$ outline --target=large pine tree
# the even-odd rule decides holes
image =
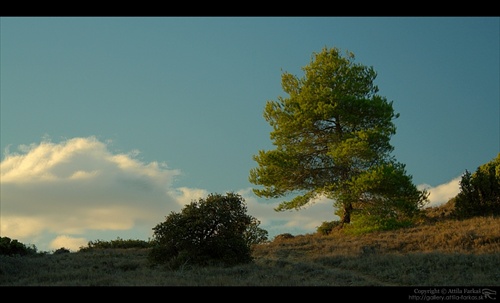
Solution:
[[[300,78],[286,72],[282,73],[282,88],[289,97],[278,97],[278,101],[267,101],[263,116],[273,128],[270,137],[276,148],[272,150],[261,150],[253,157],[259,166],[250,170],[249,181],[263,187],[254,189],[255,194],[261,197],[276,198],[291,194],[296,197],[282,203],[274,210],[279,211],[299,209],[322,195],[332,199],[342,223],[350,223],[353,211],[366,215],[375,215],[381,218],[402,218],[415,214],[427,200],[427,192],[418,190],[413,184],[411,176],[407,175],[403,164],[396,162],[391,154],[393,147],[390,143],[391,136],[395,134],[396,128],[393,122],[399,115],[394,112],[392,104],[378,94],[378,87],[373,83],[377,75],[373,68],[355,63],[354,53],[346,52],[344,57],[338,48],[324,48],[321,52],[313,54],[310,64],[303,67],[304,77]]]

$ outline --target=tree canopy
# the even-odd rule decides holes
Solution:
[[[355,55],[347,50],[344,54],[337,48],[324,48],[320,53],[313,53],[310,64],[302,68],[304,76],[300,78],[287,72],[282,73],[282,87],[287,97],[279,96],[277,101],[267,101],[263,116],[272,128],[270,138],[276,148],[272,150],[260,150],[253,158],[259,166],[250,170],[249,181],[262,187],[254,189],[254,193],[260,197],[277,198],[292,194],[296,197],[282,203],[274,210],[279,211],[299,209],[322,196],[333,199],[342,223],[350,223],[352,213],[357,212],[369,215],[376,213],[383,217],[409,217],[423,206],[427,198],[427,192],[417,190],[405,169],[405,165],[397,162],[391,154],[394,148],[390,143],[390,138],[397,131],[393,120],[399,117],[388,100],[378,94],[379,88],[373,83],[377,75],[374,69],[355,62]]]

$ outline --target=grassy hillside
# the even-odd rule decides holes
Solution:
[[[229,268],[210,267],[206,268],[193,268],[187,264],[179,270],[174,271],[161,266],[150,266],[147,261],[148,249],[103,249],[70,253],[17,257],[0,256],[0,285],[5,286],[492,286],[500,286],[500,218],[490,217],[478,217],[461,221],[449,219],[450,204],[437,208],[426,209],[427,216],[420,224],[411,228],[354,236],[336,232],[326,236],[314,234],[276,238],[270,243],[255,246],[253,252],[254,262]]]

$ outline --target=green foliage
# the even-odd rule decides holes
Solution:
[[[468,218],[476,216],[500,215],[500,152],[495,159],[483,165],[479,166],[473,174],[466,170],[461,179],[460,184],[460,192],[455,198],[455,208],[454,215],[460,218]]]
[[[344,230],[345,233],[355,235],[359,235],[379,231],[388,231],[413,226],[414,221],[410,219],[398,219],[393,217],[389,217],[377,215],[368,215],[365,213],[353,213],[353,222],[347,226]]]
[[[339,198],[341,199],[346,197],[352,201],[357,201],[352,204],[355,211],[365,216],[373,217],[375,222],[386,221],[403,221],[411,219],[418,215],[420,211],[426,203],[428,195],[426,190],[419,191],[413,184],[411,176],[407,175],[404,164],[398,163],[387,163],[389,164],[380,165],[366,171],[350,181],[349,186],[353,190],[348,194]]]
[[[37,249],[36,246],[32,245],[33,246],[28,246],[22,243],[15,239],[13,239],[13,240],[8,237],[0,237],[0,255],[4,255],[11,256],[18,255],[22,256],[29,255],[33,255],[37,253]]]
[[[250,217],[250,224],[247,225],[247,228],[243,233],[244,242],[250,247],[254,245],[261,244],[268,242],[268,231],[265,230],[259,227],[260,223],[261,222],[254,217]]]
[[[263,187],[254,189],[254,193],[261,197],[275,198],[297,193],[293,199],[280,203],[275,211],[282,211],[302,208],[319,197],[327,197],[334,200],[342,223],[350,223],[352,211],[366,208],[365,215],[377,212],[377,216],[395,219],[403,219],[416,213],[426,202],[428,194],[424,191],[419,191],[412,183],[411,176],[406,174],[403,164],[397,163],[391,155],[393,148],[389,140],[396,130],[393,120],[399,117],[388,100],[378,94],[378,87],[373,83],[377,75],[373,68],[355,63],[355,55],[348,51],[343,56],[338,48],[324,48],[321,52],[313,54],[310,64],[303,68],[304,77],[299,78],[286,72],[282,74],[282,88],[289,97],[278,97],[278,101],[267,101],[263,115],[272,128],[270,137],[276,148],[268,151],[260,150],[253,158],[259,166],[250,170],[249,181]]]
[[[247,263],[251,261],[251,246],[267,241],[267,232],[257,226],[261,223],[251,216],[246,214],[247,209],[243,199],[240,195],[231,193],[225,195],[211,194],[205,199],[200,198],[199,201],[194,201],[184,207],[180,213],[171,212],[164,222],[160,223],[153,228],[154,233],[152,242],[153,246],[148,259],[154,264],[165,264],[171,268],[177,269],[187,264],[192,264],[204,266],[209,265],[226,265],[230,266],[241,263]]]
[[[126,249],[131,248],[148,248],[152,245],[148,242],[143,240],[133,239],[124,240],[119,237],[115,240],[107,241],[99,240],[93,241],[89,241],[87,247],[80,247],[79,251],[87,251],[95,249],[103,249],[122,248]]]

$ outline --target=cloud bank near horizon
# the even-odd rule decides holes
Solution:
[[[129,154],[114,154],[108,150],[107,145],[93,137],[75,138],[56,144],[44,140],[39,144],[23,145],[19,147],[20,153],[6,153],[4,160],[0,163],[2,214],[1,233],[12,238],[21,239],[34,239],[45,233],[52,233],[56,236],[55,245],[59,245],[65,239],[82,235],[89,230],[126,230],[149,221],[160,219],[157,214],[164,213],[168,208],[181,209],[177,199],[168,193],[169,185],[180,172],[176,170],[168,169],[165,164],[155,162],[143,163],[134,158],[136,151]]]
[[[76,251],[91,240],[102,239],[105,234],[108,240],[116,239],[118,234],[127,239],[148,239],[152,234],[152,228],[162,221],[170,212],[179,212],[184,205],[207,196],[210,190],[185,187],[174,187],[175,178],[181,174],[180,170],[170,168],[164,163],[152,162],[146,163],[136,159],[139,152],[135,150],[128,153],[115,153],[109,149],[110,141],[102,142],[94,137],[80,137],[54,143],[46,139],[37,144],[21,145],[15,153],[5,151],[5,156],[0,165],[1,209],[0,236],[18,240],[22,242],[36,245],[39,250],[53,250],[63,247]],[[312,232],[325,221],[337,220],[331,200],[319,198],[313,205],[299,211],[275,212],[274,208],[282,201],[276,200],[259,201],[250,188],[234,191],[243,197],[247,205],[248,213],[261,221],[261,227],[267,230],[271,236],[283,233],[302,234]],[[433,188],[424,185],[431,193],[431,205],[445,202],[457,192],[457,179]]]
[[[459,176],[446,183],[433,187],[431,185],[425,184],[418,185],[417,187],[419,190],[426,189],[429,193],[429,203],[426,207],[435,207],[443,204],[448,202],[452,198],[456,196],[460,191],[460,186],[461,176]]]

